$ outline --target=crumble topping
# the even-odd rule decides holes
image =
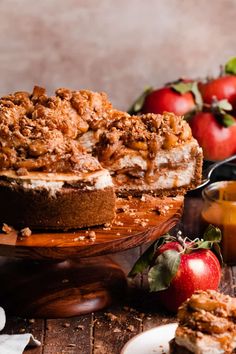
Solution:
[[[61,88],[55,91],[55,96],[48,97],[44,88],[35,86],[32,94],[25,92],[17,92],[0,98],[0,166],[1,170],[14,169],[18,175],[25,175],[30,171],[59,172],[95,171],[101,168],[98,161],[87,153],[86,147],[81,143],[83,136],[89,132],[94,132],[95,138],[91,153],[95,156],[106,166],[106,161],[126,153],[127,149],[131,152],[138,153],[145,159],[152,160],[159,149],[169,149],[192,139],[190,127],[182,118],[168,112],[163,115],[150,114],[138,116],[131,116],[127,113],[118,111],[113,108],[105,93],[99,93],[86,90],[77,91]]]

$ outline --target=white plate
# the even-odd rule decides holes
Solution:
[[[177,328],[177,323],[168,324],[156,327],[139,334],[128,341],[121,351],[121,354],[165,354],[169,353],[169,341],[174,337],[176,328]]]

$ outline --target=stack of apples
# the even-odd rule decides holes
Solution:
[[[174,113],[177,115],[183,115],[190,125],[192,130],[193,135],[198,141],[203,150],[205,160],[214,161],[221,160],[230,156],[236,153],[236,56],[227,62],[221,69],[221,74],[215,78],[208,78],[204,80],[181,79],[175,82],[168,84],[161,88],[157,89],[148,88],[144,92],[135,102],[132,106],[129,112],[133,114],[142,113],[152,113],[161,114],[165,111]]]

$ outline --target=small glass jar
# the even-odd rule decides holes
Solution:
[[[212,183],[203,190],[202,194],[204,202],[203,207],[201,214],[204,224],[212,224],[220,228],[222,232],[222,236],[221,249],[224,262],[230,264],[236,264],[236,181],[224,181]]]

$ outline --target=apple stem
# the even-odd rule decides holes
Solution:
[[[184,252],[186,248],[186,244],[185,241],[182,236],[182,232],[180,231],[178,231],[176,237],[176,239],[182,247],[183,248],[183,252]]]

